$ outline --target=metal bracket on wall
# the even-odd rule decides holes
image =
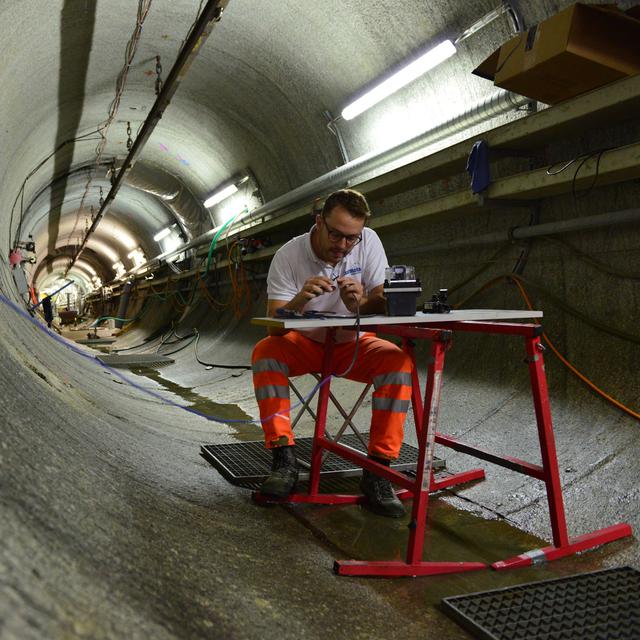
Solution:
[[[341,119],[340,116],[334,117],[329,110],[324,110],[323,114],[327,121],[327,128],[336,138],[340,154],[343,164],[348,164],[349,159],[340,129],[336,125],[337,121]]]

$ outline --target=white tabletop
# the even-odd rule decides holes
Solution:
[[[467,321],[492,321],[541,318],[543,315],[542,311],[528,310],[472,309],[466,310],[453,310],[449,313],[441,314],[417,312],[415,316],[390,316],[378,315],[361,317],[360,326],[411,324],[430,325],[444,322]],[[327,316],[326,318],[283,318],[257,317],[252,319],[252,324],[289,329],[306,329],[336,327],[351,327],[355,325],[356,317],[340,318]]]

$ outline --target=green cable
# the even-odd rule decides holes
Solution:
[[[180,301],[183,306],[187,306],[187,302],[182,295],[182,294],[177,288],[176,291],[175,290],[174,295],[179,298]]]
[[[208,252],[205,272],[205,276],[209,272],[211,264],[214,251],[217,245],[217,241],[224,230],[228,227],[242,214],[248,212],[248,208],[246,206],[236,214],[223,224],[213,238]]]
[[[134,317],[129,319],[125,318],[120,318],[112,316],[101,316],[88,326],[92,327],[90,328],[97,327],[102,321],[109,320],[120,321],[124,323],[130,323],[140,318],[147,309],[147,302],[149,298],[147,297],[144,302],[139,312]]]
[[[101,316],[95,320],[90,326],[95,328],[99,324],[106,320],[112,320],[124,322],[128,323],[133,321],[136,318],[132,319],[129,319],[121,318],[110,316]]]

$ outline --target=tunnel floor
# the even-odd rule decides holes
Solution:
[[[548,541],[524,532],[470,499],[465,509],[452,506],[447,498],[457,494],[442,490],[430,501],[428,526],[422,560],[482,562],[486,564],[548,545]],[[312,538],[338,559],[404,560],[412,501],[406,501],[406,517],[398,520],[383,518],[371,513],[363,506],[274,505],[255,509],[274,509],[284,517],[292,517],[304,527]],[[503,572],[487,570],[417,579],[425,584],[411,586],[413,593],[405,605],[420,609],[420,616],[427,620],[444,617],[440,605],[442,599],[454,593],[472,593],[599,570],[607,566],[606,560],[614,553],[616,544],[629,545],[625,541],[539,567]],[[164,388],[188,402],[191,407],[207,415],[230,419],[251,420],[250,416],[238,405],[217,403],[164,377],[160,368],[131,367],[132,373],[154,380]],[[231,439],[239,441],[261,440],[263,431],[255,424],[232,425]],[[358,493],[358,477],[322,482],[320,490]],[[451,629],[446,636],[453,639],[470,637],[461,629],[455,632]],[[250,500],[250,490],[244,490],[245,499]],[[301,482],[299,488],[303,492],[307,483]],[[354,578],[337,578],[348,581]]]
[[[337,577],[332,571],[334,559],[402,559],[406,543],[408,517],[395,521],[379,517],[358,506],[337,507],[300,505],[261,507],[251,502],[249,491],[230,485],[199,455],[200,445],[257,439],[262,431],[255,425],[225,425],[202,419],[179,406],[240,417],[249,416],[254,409],[249,376],[210,371],[199,377],[188,362],[148,371],[111,371],[96,364],[97,351],[82,347],[83,357],[62,348],[42,329],[5,314],[14,335],[0,346],[4,364],[2,408],[9,419],[0,453],[6,474],[2,489],[4,507],[2,568],[5,602],[0,607],[1,633],[9,638],[76,637],[106,638],[129,637],[319,638],[466,638],[471,637],[443,614],[438,603],[444,597],[592,571],[637,558],[637,544],[631,538],[549,564],[505,572],[486,570],[408,580]],[[497,515],[494,478],[456,491],[443,491],[430,500],[430,522],[424,559],[490,562],[544,545],[543,538],[526,532],[514,518]],[[544,509],[538,510],[535,494],[527,521],[531,531],[544,530],[549,521]],[[518,504],[523,494],[521,483],[509,483],[501,500]],[[38,400],[27,407],[14,404],[26,394]],[[584,512],[583,530],[600,516]],[[568,514],[571,529],[580,510]]]

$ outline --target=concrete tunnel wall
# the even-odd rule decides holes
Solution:
[[[238,434],[258,434],[256,426],[228,426],[206,420],[147,394],[96,363],[89,349],[71,350],[9,305],[18,298],[2,252],[0,287],[7,301],[0,303],[1,466],[2,481],[0,638],[16,638],[281,637],[457,637],[454,624],[442,618],[407,614],[407,608],[420,612],[428,599],[429,581],[390,582],[337,579],[329,570],[342,542],[341,529],[315,537],[302,516],[253,506],[246,492],[228,485],[198,454],[201,443],[237,441]],[[556,304],[549,293],[592,319],[637,336],[640,237],[638,227],[626,225],[560,236],[572,247],[549,240],[533,240],[522,276],[543,288],[532,291],[534,307],[543,309],[545,330],[564,355],[611,395],[637,410],[640,393],[638,344],[603,332]],[[570,534],[579,535],[623,520],[639,527],[637,460],[640,449],[639,423],[594,395],[547,351],[545,355]],[[442,431],[496,451],[538,461],[535,425],[522,346],[516,341],[460,335],[448,355],[440,421]],[[455,294],[460,301],[490,279],[512,270],[523,248],[516,244],[422,254],[410,251],[421,246],[528,224],[531,211],[515,209],[451,215],[380,233],[393,263],[416,264],[426,294],[442,286],[453,286],[488,266]],[[118,343],[123,347],[137,344],[174,319],[183,335],[195,327],[200,333],[199,356],[206,361],[245,363],[263,331],[248,324],[248,317],[265,312],[265,281],[252,282],[252,307],[242,319],[212,309],[202,299],[184,313],[160,304]],[[481,462],[488,480],[448,495],[449,503],[489,518],[501,517],[530,533],[549,540],[547,508],[540,483]],[[163,378],[221,404],[234,404],[251,417],[258,416],[248,372],[233,379],[228,371],[200,367],[190,347],[174,355],[176,363],[160,370]],[[313,141],[323,149],[320,158],[310,157],[300,139],[289,143],[278,164],[270,167],[273,141],[257,136],[267,196],[274,196],[330,168],[336,154],[317,122]],[[545,222],[637,207],[639,188],[636,180],[596,187],[585,197],[560,196],[543,201],[539,219]],[[561,140],[549,150],[549,162],[564,160],[594,148],[628,144],[637,138],[637,126],[619,125]],[[640,565],[637,542],[631,538],[590,554],[600,566]],[[501,284],[469,301],[471,307],[522,308],[517,288]],[[372,204],[375,216],[437,196],[442,185],[415,190]],[[30,163],[18,157],[14,165],[3,165],[2,203],[10,203]],[[185,401],[152,380],[126,373],[128,379],[180,405]],[[451,469],[466,469],[470,460],[451,451],[439,451]],[[376,526],[389,537],[403,538],[405,530],[365,519],[362,530]],[[355,150],[367,147],[365,127],[348,141]],[[177,99],[175,107],[197,118],[198,109]],[[12,129],[9,149],[20,150],[22,137]],[[244,123],[240,140],[250,140],[255,125]],[[346,398],[357,394],[353,384],[337,385]],[[583,254],[607,264],[608,270],[585,259]],[[287,118],[279,118],[276,134],[285,129]],[[571,564],[559,571],[576,572],[581,564]],[[412,443],[412,418],[408,418],[407,439]],[[342,524],[357,516],[345,509]],[[0,246],[9,246],[10,238],[1,236]],[[256,78],[246,69],[246,85]]]

